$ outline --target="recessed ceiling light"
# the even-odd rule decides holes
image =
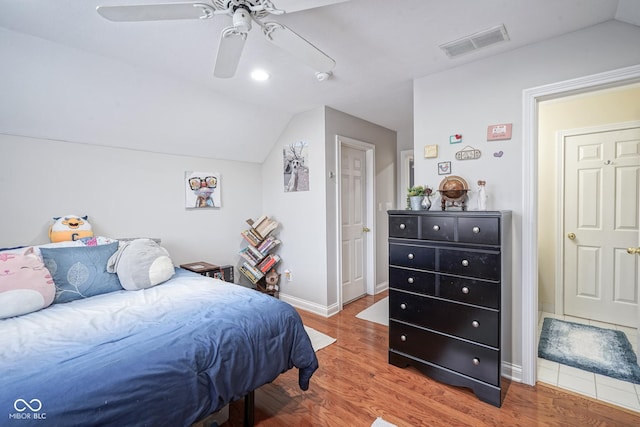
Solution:
[[[251,73],[251,78],[257,81],[264,81],[269,80],[270,76],[266,71],[259,69],[255,70]]]

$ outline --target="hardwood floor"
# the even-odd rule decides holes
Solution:
[[[305,324],[337,339],[337,342],[317,352],[320,367],[313,377],[309,391],[302,392],[297,385],[297,368],[283,374],[272,383],[262,387],[255,392],[255,426],[333,426],[368,427],[379,416],[399,427],[422,426],[640,426],[640,415],[561,390],[541,385],[533,387],[511,382],[502,408],[497,408],[480,401],[467,389],[448,386],[429,379],[412,368],[402,369],[387,364],[388,327],[355,318],[355,314],[387,295],[383,293],[375,296],[367,296],[350,304],[340,313],[330,318],[326,318],[299,310]],[[241,427],[243,422],[243,402],[239,401],[230,405],[230,417],[223,427]]]

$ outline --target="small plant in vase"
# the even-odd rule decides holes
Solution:
[[[429,186],[424,186],[420,185],[418,186],[413,186],[408,188],[407,199],[407,209],[414,210],[418,210],[429,209],[431,205],[430,197],[433,191]]]

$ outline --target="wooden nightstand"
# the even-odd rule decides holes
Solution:
[[[215,278],[229,282],[234,282],[234,271],[233,266],[230,265],[220,266],[205,262],[196,262],[184,264],[180,265],[181,268],[200,274],[204,276]]]
[[[179,265],[182,268],[205,276],[212,277],[213,272],[218,270],[219,266],[205,262],[199,261],[201,262],[196,262]]]

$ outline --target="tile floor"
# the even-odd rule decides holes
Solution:
[[[640,385],[627,382],[564,365],[544,359],[538,358],[538,381],[576,392],[587,396],[635,411],[640,412]],[[638,353],[638,342],[636,329],[573,317],[539,312],[538,336],[539,340],[544,317],[550,317],[577,323],[587,324],[604,328],[621,330],[626,334],[637,356]]]

